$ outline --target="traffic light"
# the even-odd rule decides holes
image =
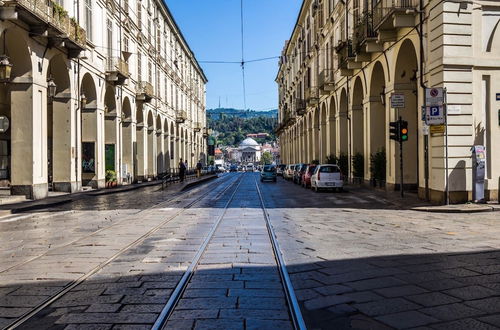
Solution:
[[[400,120],[399,130],[400,134],[400,141],[403,142],[407,141],[408,139],[408,122],[403,120]]]
[[[400,140],[400,135],[399,137],[400,131],[400,122],[398,121],[394,121],[396,122],[390,122],[390,139],[394,140],[399,142]]]

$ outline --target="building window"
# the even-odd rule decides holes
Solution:
[[[148,62],[148,82],[152,84],[153,82],[153,75],[152,64],[150,60]]]
[[[93,41],[92,34],[92,0],[85,0],[85,21],[87,38],[91,41]]]
[[[137,55],[137,65],[138,81],[142,81],[142,56],[140,52]]]
[[[108,60],[111,60],[111,58],[113,55],[113,30],[112,21],[108,18],[106,22],[107,32],[107,46]]]
[[[137,21],[138,29],[141,30],[142,30],[142,8],[141,1],[138,1],[137,4]]]

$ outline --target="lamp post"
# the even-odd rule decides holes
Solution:
[[[54,79],[50,76],[47,80],[48,97],[51,98],[51,99],[55,97],[56,93],[57,86],[54,81]]]
[[[11,75],[12,64],[10,63],[9,58],[5,55],[0,55],[0,81],[5,82],[10,81]]]

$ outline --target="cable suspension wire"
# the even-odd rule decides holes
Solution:
[[[240,7],[241,27],[241,59],[242,77],[243,97],[244,109],[246,109],[246,96],[245,75],[245,70],[244,49],[244,29],[243,0],[241,0],[240,3]]]

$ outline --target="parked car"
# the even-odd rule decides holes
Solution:
[[[311,178],[311,188],[317,192],[321,189],[335,189],[339,191],[343,191],[343,179],[341,171],[339,166],[330,164],[325,164],[323,165],[318,165],[316,168],[314,173]]]
[[[238,166],[235,164],[231,164],[230,167],[230,172],[237,172],[238,170]]]
[[[277,171],[277,176],[282,176],[282,177],[284,176],[284,172],[287,166],[286,164],[281,164],[279,165],[278,165],[276,169]]]
[[[309,188],[311,185],[311,178],[316,168],[316,165],[311,164],[306,167],[306,169],[303,174],[302,177],[301,183],[304,188]]]
[[[277,181],[276,166],[274,165],[265,165],[261,171],[260,174],[260,181],[262,182],[267,181],[271,181],[275,182]]]
[[[255,168],[254,170],[254,165],[252,164],[247,164],[245,168],[245,171],[248,172],[254,172]]]
[[[305,170],[307,165],[305,164],[296,164],[294,171],[293,178],[293,182],[300,185],[301,183],[301,177]]]
[[[295,166],[295,164],[288,164],[283,174],[284,179],[289,180],[293,179],[293,173]]]

